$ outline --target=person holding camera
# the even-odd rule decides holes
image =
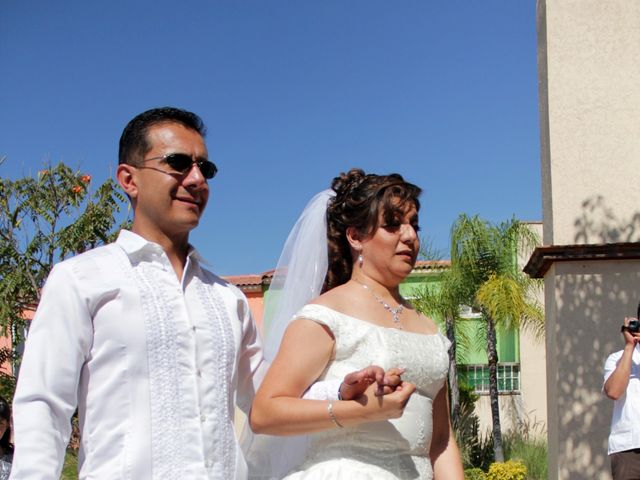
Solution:
[[[636,413],[640,410],[640,347],[636,347],[640,341],[640,321],[635,318],[625,318],[621,331],[625,341],[624,349],[611,354],[605,362],[603,391],[608,398],[614,400],[614,406],[608,446],[608,453],[610,457],[612,475],[614,480],[640,479],[640,421]]]

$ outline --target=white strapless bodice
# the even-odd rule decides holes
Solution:
[[[334,335],[336,343],[333,356],[319,380],[343,379],[346,374],[374,364],[386,369],[397,367],[405,368],[403,379],[416,385],[417,390],[411,397],[401,418],[386,421],[365,423],[353,427],[337,428],[311,435],[311,444],[305,462],[294,472],[285,478],[292,480],[309,479],[432,479],[431,463],[428,457],[432,433],[432,402],[444,384],[449,365],[448,350],[451,343],[442,334],[424,335],[379,326],[341,313],[320,305],[311,304],[304,306],[296,316],[312,320],[327,326]]]

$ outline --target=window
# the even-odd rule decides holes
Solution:
[[[458,366],[458,375],[460,380],[472,386],[476,394],[489,394],[489,369],[488,365],[477,364],[475,365],[462,365]],[[519,392],[520,382],[520,367],[519,363],[500,363],[497,365],[498,389],[499,393],[515,393]]]

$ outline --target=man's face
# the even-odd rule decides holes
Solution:
[[[135,184],[134,192],[128,192],[132,199],[135,209],[134,230],[152,237],[159,234],[174,240],[188,235],[191,230],[197,226],[208,200],[209,188],[206,180],[195,163],[186,173],[179,173],[172,169],[162,157],[174,153],[182,153],[194,158],[207,158],[207,150],[202,137],[199,133],[176,123],[163,123],[148,128],[147,139],[151,149],[143,156],[143,162],[139,167],[131,169]]]

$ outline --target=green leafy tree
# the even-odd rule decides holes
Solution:
[[[2,333],[12,338],[12,347],[0,351],[0,359],[20,362],[15,348],[23,342],[28,318],[39,303],[41,288],[55,262],[113,240],[119,230],[126,222],[116,228],[118,214],[126,203],[126,197],[111,178],[95,189],[91,189],[91,176],[72,169],[63,163],[40,170],[37,175],[14,180],[2,178],[0,182],[0,280],[2,287],[0,294],[0,326]],[[10,398],[16,380],[7,374],[0,375],[0,390]]]
[[[444,322],[446,336],[450,340],[448,382],[450,397],[450,414],[452,425],[457,429],[460,418],[460,396],[457,373],[457,362],[458,340],[465,339],[463,333],[456,328],[458,324],[460,309],[463,300],[462,293],[459,288],[455,272],[449,269],[441,274],[439,281],[424,286],[422,290],[418,292],[414,301],[416,308],[422,312]]]
[[[536,234],[525,224],[514,219],[497,225],[492,224],[475,216],[461,215],[453,225],[451,236],[451,263],[458,283],[456,288],[463,303],[482,313],[482,317],[486,328],[486,348],[488,360],[490,397],[492,418],[492,437],[496,462],[504,461],[500,418],[497,373],[498,358],[496,328],[506,331],[522,328],[529,328],[540,337],[544,331],[544,315],[541,307],[535,299],[534,290],[540,288],[540,282],[525,275],[517,268],[517,257],[518,249],[530,249],[540,242]]]

